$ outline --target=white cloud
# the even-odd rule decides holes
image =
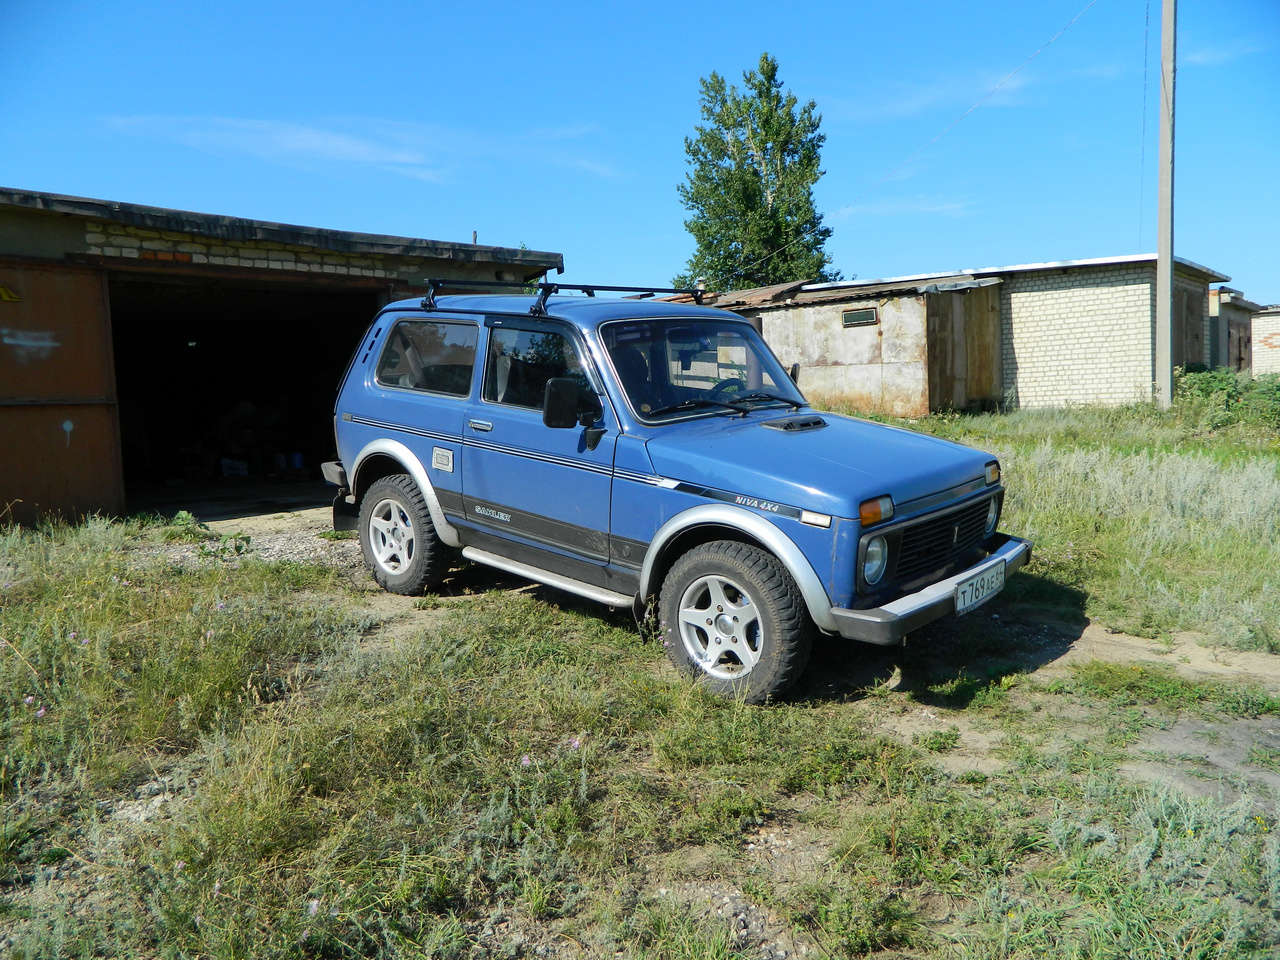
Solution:
[[[972,199],[949,199],[921,196],[903,198],[889,198],[846,205],[838,209],[831,215],[833,219],[846,219],[857,216],[879,216],[924,215],[958,217],[968,215],[976,204]]]
[[[368,167],[426,182],[447,181],[450,169],[468,167],[479,161],[508,162],[512,156],[582,172],[600,178],[615,178],[619,172],[611,165],[572,145],[598,130],[584,125],[514,133],[447,128],[407,122],[360,118],[337,118],[324,127],[281,121],[223,117],[143,116],[108,117],[107,124],[120,132],[173,142],[213,154],[239,154],[279,163],[319,163]]]
[[[1178,57],[1179,64],[1187,66],[1216,66],[1226,64],[1264,50],[1264,46],[1257,44],[1235,44],[1233,45],[1220,45],[1198,48]]]
[[[1024,71],[1010,76],[985,72],[940,77],[921,83],[897,83],[859,98],[829,97],[822,101],[824,119],[876,122],[907,118],[933,112],[943,115],[947,112],[963,110],[980,101],[983,106],[1015,106],[1025,102],[1022,92],[1036,81]]]

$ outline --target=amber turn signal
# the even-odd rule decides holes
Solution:
[[[859,515],[862,526],[866,527],[889,519],[893,516],[894,508],[892,498],[887,495],[862,502],[859,507]]]
[[[998,462],[993,461],[986,464],[985,470],[986,472],[986,483],[989,485],[999,482],[1000,478],[1000,468]]]

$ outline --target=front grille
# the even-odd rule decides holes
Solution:
[[[902,529],[894,577],[900,583],[909,582],[918,577],[945,567],[979,545],[984,537],[989,498],[984,498],[961,509],[938,516],[926,518]]]

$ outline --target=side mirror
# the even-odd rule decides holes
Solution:
[[[590,426],[599,416],[598,410],[584,398],[581,382],[574,378],[563,377],[549,379],[545,387],[543,407],[543,421],[546,426],[552,428],[571,428],[579,425]]]
[[[789,369],[788,373],[791,380],[798,386],[798,381],[800,366],[798,362],[794,362]]]

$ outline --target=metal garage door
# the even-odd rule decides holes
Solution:
[[[105,274],[98,270],[0,259],[0,513],[27,523],[45,512],[72,516],[95,510],[123,511],[124,498]]]

